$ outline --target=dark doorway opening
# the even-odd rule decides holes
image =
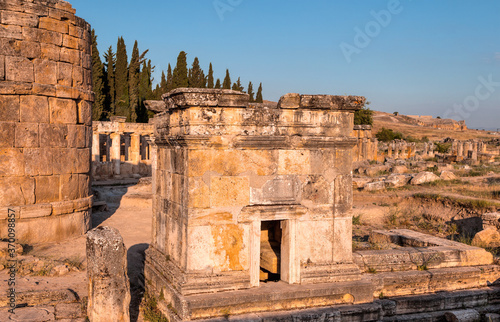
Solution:
[[[260,282],[280,281],[281,257],[281,240],[282,238],[281,221],[263,221],[261,224],[260,256]]]

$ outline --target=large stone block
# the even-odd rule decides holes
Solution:
[[[34,59],[35,82],[37,83],[44,84],[53,85],[57,84],[57,63],[53,61],[44,59]]]
[[[209,188],[201,178],[189,178],[189,182],[188,205],[191,208],[210,208],[210,192]]]
[[[212,207],[228,207],[232,206],[239,207],[245,206],[249,204],[250,196],[249,180],[248,177],[212,177],[210,183],[210,203]]]
[[[20,100],[19,96],[15,95],[0,95],[0,121],[15,122],[19,122],[20,118]]]
[[[77,157],[76,161],[77,160],[75,172],[78,173],[88,173],[90,170],[90,149],[86,148],[82,149],[76,149]]]
[[[57,83],[64,86],[72,86],[72,73],[73,65],[69,63],[59,62],[57,64]]]
[[[52,150],[48,148],[32,148],[28,149],[24,149],[25,167],[25,175],[36,176],[40,175],[44,176],[48,175],[52,175],[53,171],[53,163]]]
[[[22,148],[34,148],[39,146],[39,123],[17,123],[15,133],[15,147]]]
[[[64,21],[57,20],[49,17],[40,17],[39,26],[40,29],[43,29],[53,31],[64,34],[67,34],[69,31],[69,23]]]
[[[34,69],[33,64],[28,58],[16,56],[6,56],[5,61],[5,66],[6,80],[12,81],[23,82],[34,82]]]
[[[50,118],[50,123],[64,123],[75,124],[77,120],[76,107],[76,103],[74,100],[68,99],[53,98],[49,98]]]
[[[86,129],[85,125],[68,125],[68,135],[67,139],[68,143],[68,147],[75,148],[82,148],[87,147],[86,140],[87,139],[86,134]]]
[[[60,55],[60,59],[61,61],[77,65],[81,65],[81,62],[80,53],[78,50],[70,49],[63,47],[61,50]]]
[[[34,191],[35,187],[34,179],[29,177],[11,177],[7,178],[3,177],[0,177],[0,204],[3,206],[14,206],[34,204],[35,202],[35,195]],[[1,151],[0,153],[0,164],[1,162]]]
[[[79,198],[85,198],[89,196],[90,194],[90,176],[87,174],[78,174],[78,190]]]
[[[279,150],[278,174],[282,175],[293,174],[309,174],[311,170],[310,169],[310,150]]]
[[[79,198],[79,190],[78,192],[79,184],[79,179],[77,174],[65,174],[61,175],[60,174],[59,190],[61,201],[74,200]]]
[[[83,49],[81,48],[80,47],[80,39],[67,35],[63,35],[63,46],[68,48],[75,49]]]
[[[14,147],[15,137],[15,123],[7,122],[0,122],[0,148],[6,148]]]
[[[57,46],[49,43],[41,43],[41,53],[40,57],[43,59],[48,59],[56,61],[58,61],[60,57],[60,47]]]
[[[48,203],[52,202],[59,201],[59,188],[60,180],[59,175],[53,175],[51,176],[40,176],[36,177],[35,194],[36,202],[37,204],[42,203]]]
[[[67,125],[59,124],[49,124],[41,123],[39,127],[40,131],[40,146],[47,147],[67,147],[67,141],[68,129]]]
[[[22,29],[20,26],[6,25],[0,25],[0,38],[5,38],[22,39]]]
[[[78,156],[77,149],[71,148],[58,148],[52,150],[53,156],[53,170],[54,174],[64,174],[77,173],[77,165],[79,161],[77,159]]]
[[[33,14],[29,14],[21,12],[10,11],[4,10],[1,14],[1,23],[5,25],[24,26],[32,27],[36,27],[38,23],[38,17]]]
[[[20,118],[21,122],[30,122],[49,123],[49,108],[48,101],[47,97],[43,96],[31,95],[24,95],[20,97]]]
[[[92,103],[88,101],[84,100],[83,100],[78,103],[78,123],[80,124],[91,125],[92,121]]]
[[[14,149],[7,148],[3,149],[0,149],[0,176],[20,176],[24,175],[24,155],[21,149]]]
[[[37,42],[26,41],[22,41],[21,43],[20,41],[20,51],[22,56],[32,59],[35,58],[39,58],[41,55],[41,47],[39,43]]]

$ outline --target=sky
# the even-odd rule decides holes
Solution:
[[[227,67],[234,83],[239,76],[245,88],[251,80],[255,90],[262,81],[264,99],[276,101],[286,93],[346,95],[365,95],[373,110],[410,115],[429,115],[466,121],[470,128],[496,130],[500,125],[500,1],[430,0],[321,0],[313,1],[281,0],[154,0],[133,1],[129,0],[69,0],[80,16],[89,22],[96,31],[100,56],[112,45],[115,51],[118,37],[123,36],[130,56],[134,42],[138,41],[140,52],[149,49],[147,56],[155,67],[155,82],[159,82],[162,69],[166,72],[169,62],[174,68],[178,53],[182,50],[188,54],[188,66],[197,56],[206,74],[211,61],[217,78],[223,79]]]

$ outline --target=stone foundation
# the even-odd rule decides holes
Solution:
[[[89,197],[90,178],[91,108],[93,97],[91,86],[90,25],[74,15],[75,11],[66,1],[50,0],[46,1],[36,0],[30,1],[4,0],[0,5],[0,217],[0,238],[7,238],[7,218],[10,212],[16,219],[16,238],[23,243],[31,243],[55,241],[84,233],[90,226],[90,213],[91,203]]]

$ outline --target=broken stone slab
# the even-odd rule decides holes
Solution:
[[[391,172],[395,174],[403,174],[407,172],[408,172],[408,168],[406,166],[402,165],[400,165],[392,167]]]
[[[368,183],[364,186],[364,190],[369,191],[378,191],[383,190],[386,188],[386,184],[385,181],[378,181],[374,182]]]
[[[446,321],[451,322],[473,322],[480,321],[480,315],[476,310],[472,309],[468,309],[466,310],[461,310],[446,312],[445,315]]]
[[[487,228],[477,233],[474,237],[472,241],[472,245],[482,247],[496,247],[500,246],[500,233],[495,229],[491,228]]]
[[[366,185],[372,181],[372,179],[368,178],[353,178],[353,188],[356,189],[363,189]]]
[[[447,181],[455,180],[459,178],[454,174],[454,173],[450,171],[445,170],[443,171],[442,171],[440,175],[440,179]]]
[[[431,172],[422,172],[413,177],[413,178],[410,183],[413,185],[418,185],[422,184],[436,181],[440,179],[438,176]]]
[[[167,107],[165,102],[160,100],[145,100],[144,102],[146,109],[147,109],[155,113],[161,113],[166,111],[167,109]]]
[[[87,273],[89,286],[88,305],[87,314],[91,322],[110,321],[130,321],[129,310],[129,306],[131,297],[129,283],[127,273],[127,260],[126,256],[127,252],[121,236],[117,229],[109,227],[97,227],[87,233],[86,251],[87,253]]]
[[[389,175],[385,180],[386,185],[389,187],[396,187],[394,188],[405,186],[410,181],[411,177],[406,175],[400,174],[396,174],[392,173],[394,174]]]

